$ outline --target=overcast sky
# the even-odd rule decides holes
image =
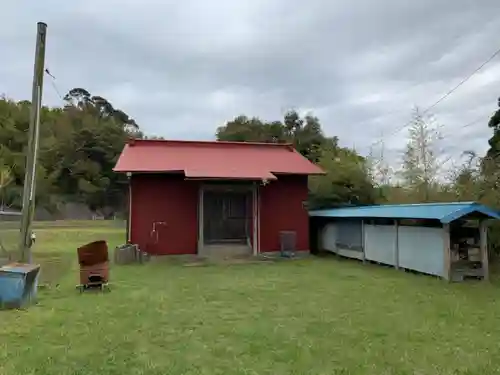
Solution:
[[[30,99],[34,45],[37,20],[48,23],[46,66],[56,78],[55,84],[62,94],[74,87],[84,87],[94,95],[103,96],[134,118],[146,133],[177,139],[212,139],[216,127],[240,114],[276,121],[289,108],[312,112],[319,117],[327,135],[338,135],[343,145],[355,147],[365,155],[371,144],[384,137],[386,152],[393,152],[404,145],[405,131],[390,135],[408,121],[413,106],[428,107],[474,70],[500,47],[500,0],[336,0],[133,0],[40,1],[16,0],[2,4],[0,28],[0,91],[13,99]],[[468,148],[484,153],[490,133],[486,124],[500,96],[500,55],[433,111],[446,139],[442,146],[443,152],[455,153]],[[46,76],[43,103],[57,106],[62,101]]]

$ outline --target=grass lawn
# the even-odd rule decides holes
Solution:
[[[75,289],[77,281],[76,247],[91,240],[108,239],[111,248],[123,240],[123,230],[112,226],[100,227],[71,226],[38,229],[35,257],[43,263],[42,275],[50,287],[40,291],[39,304],[24,311],[0,311],[0,374],[163,374],[370,374],[500,374],[500,283],[495,281],[490,285],[476,282],[449,284],[431,277],[408,274],[390,269],[331,258],[272,263],[197,267],[186,267],[169,262],[113,267],[111,276],[114,289],[108,294],[79,294]]]

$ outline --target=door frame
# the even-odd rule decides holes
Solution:
[[[228,191],[251,192],[252,202],[252,215],[251,217],[253,225],[252,242],[252,251],[255,256],[260,252],[260,199],[259,184],[253,181],[252,184],[246,184],[242,185],[234,184],[220,184],[200,183],[198,190],[198,203],[197,208],[198,220],[198,229],[197,250],[198,254],[201,254],[205,245],[204,240],[204,196],[205,191]]]

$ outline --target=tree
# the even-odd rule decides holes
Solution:
[[[84,109],[90,104],[91,100],[91,94],[86,90],[82,88],[74,88],[69,91],[64,97],[65,102],[66,101],[67,105],[79,108]]]
[[[293,144],[296,150],[310,160],[317,163],[323,167],[327,174],[323,176],[315,176],[310,179],[310,208],[349,204],[366,204],[374,201],[374,190],[369,174],[367,161],[358,155],[355,151],[339,147],[337,137],[326,137],[323,133],[319,119],[311,114],[302,117],[295,111],[288,111],[284,116],[283,121],[276,121],[266,122],[256,117],[238,116],[217,129],[216,136],[219,141],[286,143]]]
[[[412,190],[416,193],[417,200],[426,202],[430,200],[431,190],[436,187],[438,180],[439,165],[437,151],[437,143],[441,138],[438,126],[433,118],[420,111],[418,108],[414,108],[408,134],[408,141],[404,152],[400,174],[402,180],[403,186]]]
[[[40,134],[37,170],[37,182],[36,199],[37,205],[55,211],[62,202],[80,202],[88,206],[93,210],[102,212],[106,215],[123,209],[126,178],[111,171],[128,137],[144,137],[135,121],[123,111],[114,108],[107,99],[97,96],[92,96],[90,92],[82,88],[74,88],[65,96],[66,106],[53,108],[43,107],[40,113]],[[7,169],[10,182],[6,188],[2,188],[2,203],[16,208],[21,208],[22,187],[24,182],[26,151],[30,112],[30,102],[26,101],[15,102],[6,98],[0,98],[0,164],[8,167],[0,167],[3,181],[7,181]]]
[[[482,184],[480,172],[480,161],[477,155],[474,151],[464,151],[462,155],[466,159],[457,170],[452,173],[451,185],[454,195],[454,200],[463,201],[478,201],[482,196]]]
[[[240,115],[229,121],[223,126],[217,128],[216,133],[217,140],[222,141],[245,142],[282,143],[288,142],[283,124],[279,121],[265,122],[256,117],[250,118],[244,115]]]
[[[499,207],[500,205],[500,194],[495,193],[500,189],[500,97],[498,100],[498,108],[491,117],[488,123],[488,127],[493,130],[493,136],[488,140],[489,148],[485,156],[481,161],[480,168],[483,185],[483,198],[487,200],[489,204]]]
[[[312,209],[336,206],[351,205],[360,205],[371,204],[375,202],[375,193],[373,187],[373,183],[370,178],[366,159],[360,156],[354,151],[346,148],[332,147],[326,147],[320,150],[319,164],[325,171],[327,175],[311,177],[309,186],[310,192],[310,205]]]
[[[497,159],[500,154],[500,97],[497,102],[498,108],[494,113],[490,119],[487,126],[493,130],[493,135],[488,142],[490,147],[487,152],[486,156],[491,159]]]
[[[12,172],[12,168],[9,167],[1,162],[0,163],[0,211],[11,205],[13,199],[11,191],[9,189],[14,181],[14,177]]]
[[[71,198],[86,204],[93,210],[102,212],[105,216],[112,215],[114,211],[120,208],[124,201],[126,177],[113,172],[113,168],[122,149],[130,134],[128,127],[132,121],[124,112],[115,110],[105,99],[93,96],[83,111],[80,107],[66,108],[64,115],[67,116],[67,121],[74,125],[71,133],[63,134],[67,137],[64,142],[58,144],[59,149],[57,153],[65,156],[56,163],[52,171],[57,175],[58,184],[64,193],[73,196]]]
[[[216,130],[216,136],[219,141],[252,142],[281,143],[291,143],[299,152],[310,160],[317,162],[320,154],[319,149],[323,143],[328,142],[324,135],[318,118],[311,115],[307,115],[303,118],[295,111],[288,111],[284,117],[283,122],[279,121],[266,122],[256,117],[249,118],[243,115],[238,116]]]
[[[370,177],[373,182],[377,197],[379,201],[384,202],[388,199],[393,190],[392,184],[393,170],[390,165],[385,156],[385,146],[384,142],[381,142],[381,148],[377,156],[371,148],[370,153],[366,161]]]
[[[131,118],[128,114],[121,110],[115,108],[107,99],[100,96],[91,96],[90,92],[82,88],[74,88],[67,93],[64,97],[68,107],[76,108],[80,110],[95,114],[101,118],[114,120],[123,127],[125,131],[135,133],[139,128],[139,127],[135,120]]]

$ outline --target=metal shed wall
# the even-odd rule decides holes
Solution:
[[[418,271],[424,273],[444,277],[444,232],[443,228],[434,228],[415,226],[400,226],[398,235],[399,261],[399,266],[408,269]]]
[[[363,246],[362,225],[360,220],[341,221],[326,224],[320,235],[320,248],[349,258],[362,259],[363,257]]]
[[[397,261],[396,248],[397,230],[395,225],[364,225],[365,245],[365,259],[389,265],[397,266],[396,261]]]
[[[320,239],[321,243],[321,248],[328,251],[335,252],[336,252],[337,248],[336,244],[337,240],[337,226],[333,223],[328,223],[330,224],[326,224],[321,233]]]
[[[336,219],[323,227],[319,234],[319,248],[347,257],[357,259],[363,259],[406,269],[443,277],[445,276],[444,257],[444,231],[442,227],[437,227],[382,225],[365,224],[361,233],[361,221]]]

